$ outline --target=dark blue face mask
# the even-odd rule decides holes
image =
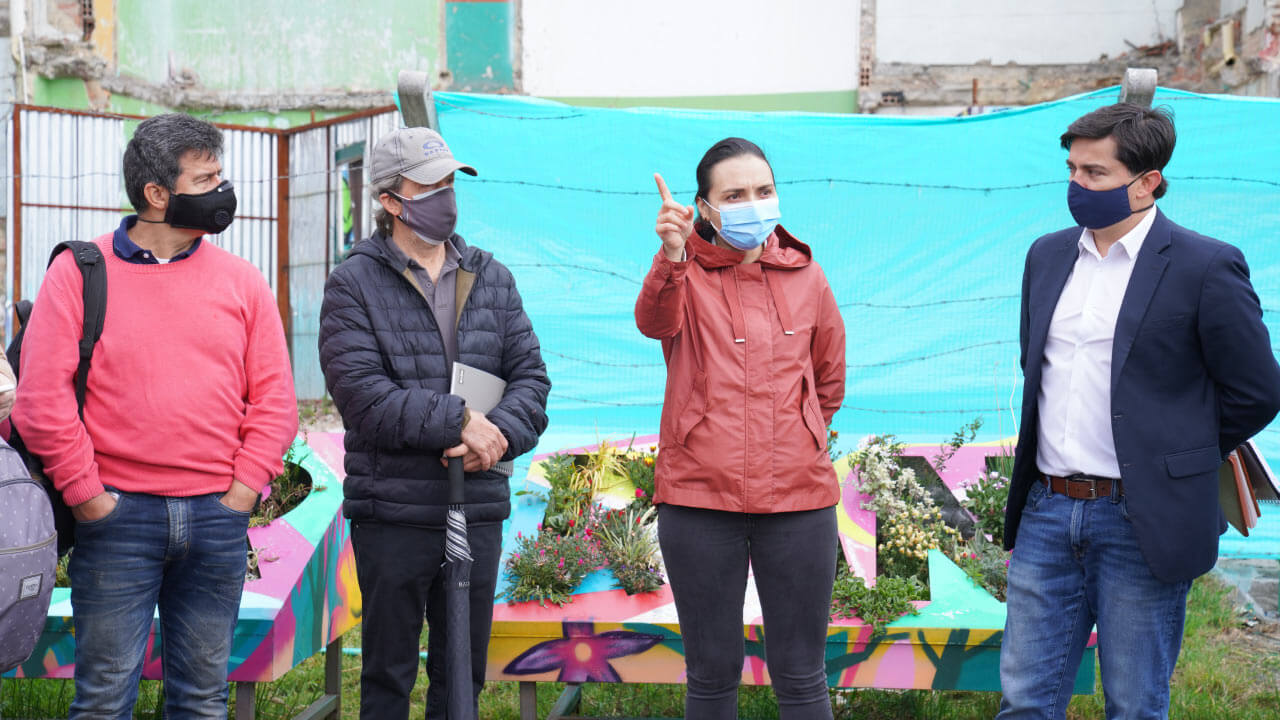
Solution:
[[[1136,210],[1131,209],[1127,189],[1147,173],[1143,172],[1128,183],[1108,190],[1090,190],[1074,181],[1069,182],[1068,203],[1071,214],[1078,225],[1092,230],[1105,228],[1123,221],[1135,213],[1145,211],[1155,204]]]

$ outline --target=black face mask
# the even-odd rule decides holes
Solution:
[[[224,180],[216,189],[200,194],[184,194],[172,193],[165,213],[164,222],[175,228],[198,229],[210,234],[220,234],[232,223],[237,205],[237,201],[232,183]]]

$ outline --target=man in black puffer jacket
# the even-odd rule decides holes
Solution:
[[[381,207],[375,214],[378,230],[356,247],[328,278],[321,313],[319,348],[326,384],[345,425],[344,515],[349,518],[363,603],[362,719],[406,718],[419,660],[418,642],[425,613],[429,627],[443,627],[445,615],[442,565],[447,501],[446,457],[463,456],[466,473],[466,514],[474,563],[471,576],[472,672],[475,696],[482,689],[501,546],[501,525],[510,512],[509,461],[531,450],[547,424],[545,409],[550,384],[537,340],[509,270],[483,250],[467,246],[453,230],[457,213],[452,187],[455,170],[475,175],[475,170],[455,160],[440,135],[423,127],[396,130],[381,139],[371,155],[371,190]],[[502,401],[487,414],[465,406],[462,397],[448,393],[453,362],[487,371],[507,381]],[[445,717],[444,631],[429,634],[427,719]]]

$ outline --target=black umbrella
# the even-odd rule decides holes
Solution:
[[[447,646],[446,680],[447,690],[447,717],[451,720],[473,720],[476,716],[472,681],[470,601],[470,578],[473,559],[470,552],[465,515],[463,510],[464,496],[463,458],[454,456],[448,460],[449,497],[445,541],[446,618]]]

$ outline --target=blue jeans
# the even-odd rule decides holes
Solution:
[[[1004,696],[997,719],[1064,718],[1075,677],[1092,628],[1096,625],[1106,716],[1110,720],[1167,719],[1170,679],[1180,650],[1189,582],[1166,583],[1153,576],[1139,549],[1124,495],[1079,501],[1050,491],[1038,481],[1028,495],[1010,564],[1006,627],[1001,649],[1001,679]]]
[[[835,508],[771,514],[750,514],[662,504],[658,508],[658,535],[680,623],[687,672],[686,717],[690,720],[724,720],[737,719],[738,695],[745,655],[743,611],[749,564],[753,571],[763,616],[766,661],[782,720],[831,720],[832,712],[824,663],[838,540]]]
[[[77,525],[77,542],[69,566],[76,647],[75,658],[75,691],[70,718],[130,719],[155,611],[159,607],[159,634],[163,676],[164,717],[174,720],[190,718],[227,718],[228,662],[246,571],[246,535],[249,514],[233,510],[220,503],[220,494],[178,498],[121,492],[116,508],[103,519]]]

